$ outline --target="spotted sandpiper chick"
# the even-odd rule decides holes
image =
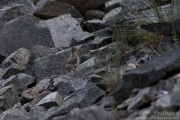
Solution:
[[[76,47],[72,47],[72,51],[71,54],[66,63],[66,68],[72,72],[73,72],[72,76],[75,76],[76,74],[76,70],[75,70],[78,65],[79,65],[79,61],[78,50]]]

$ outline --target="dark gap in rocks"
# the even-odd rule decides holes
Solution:
[[[0,55],[0,64],[2,64],[2,62],[7,58],[4,56]]]
[[[69,95],[75,92],[76,91],[70,91]]]
[[[32,88],[32,87],[36,86],[36,82],[33,83],[27,86],[28,88]]]
[[[174,75],[179,73],[180,71],[180,67],[179,69],[173,70],[167,73],[166,74],[162,79],[168,79],[168,78],[173,76]],[[173,66],[177,66],[175,65],[179,63],[177,63]],[[180,62],[180,61],[179,60],[179,62]]]
[[[27,105],[24,109],[28,112],[30,112],[30,107],[28,106]]]
[[[94,85],[96,85],[96,86],[105,91],[107,90],[107,84],[103,83],[98,83]]]
[[[18,97],[21,98],[21,94],[18,94]]]
[[[137,109],[141,109],[139,110],[146,108],[147,108],[151,106],[151,102],[149,102],[147,103],[142,106]]]
[[[100,97],[92,104],[98,103],[96,104],[99,104],[102,99],[104,96],[104,95]]]
[[[165,5],[170,4],[172,0],[155,0],[154,2],[159,6],[161,6]]]

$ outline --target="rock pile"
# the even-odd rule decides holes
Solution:
[[[107,0],[15,0],[1,0],[0,3],[0,120],[128,120],[139,119],[145,120],[151,118],[158,119],[169,118],[180,119],[179,113],[180,99],[179,95],[180,89],[180,51],[177,46],[179,42],[173,38],[173,32],[178,36],[180,32],[180,13],[177,12],[180,5],[179,0],[163,0],[157,1],[157,9],[161,9],[162,15],[166,21],[160,22],[158,15],[154,13],[150,6],[154,6],[147,0],[142,1],[136,0]],[[131,50],[122,54],[120,52],[118,48],[118,42],[114,40],[114,32],[116,25],[120,25],[124,23],[139,23],[140,20],[146,21],[149,20],[155,22],[148,24],[140,24],[138,28],[151,32],[157,35],[164,35],[163,39],[160,45],[155,49],[151,49],[145,46],[137,50]],[[77,74],[73,78],[70,73],[66,68],[66,62],[74,45],[79,49],[80,65],[76,68]],[[120,61],[121,65],[117,68],[114,60]],[[173,6],[173,20],[171,15]],[[134,15],[135,11],[139,15]],[[117,80],[115,85],[113,80]],[[117,57],[121,54],[121,58]]]

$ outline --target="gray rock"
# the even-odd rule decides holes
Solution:
[[[32,76],[22,73],[18,74],[17,74],[19,81],[23,83],[24,85],[28,87],[30,85],[31,85],[36,82],[35,78]]]
[[[96,63],[97,59],[94,57],[84,62],[78,66],[76,70],[78,75],[87,75],[93,73],[96,68]]]
[[[14,106],[14,107],[7,110],[1,114],[0,115],[0,120],[36,120],[40,119],[45,115],[46,111],[47,110],[43,107],[39,106],[34,106],[27,104],[22,107],[18,107]]]
[[[3,74],[3,70],[4,69],[0,68],[0,78]]]
[[[69,94],[81,89],[82,89],[89,86],[90,85],[92,84],[85,78],[79,77],[81,78],[77,77],[72,77],[68,75],[61,75],[63,76],[56,77],[53,81],[53,85],[56,89],[54,90],[58,90],[61,95],[69,95]]]
[[[109,36],[109,37],[113,35],[113,29],[110,27],[106,27],[106,28],[98,30],[92,33],[96,36]]]
[[[31,49],[34,46],[41,45],[43,46],[54,47],[54,43],[53,43],[51,35],[49,30],[47,29],[49,28],[43,28],[37,27],[34,23],[32,18],[29,18],[32,16],[24,16],[16,19],[7,23],[3,28],[1,31],[0,38],[0,43],[1,41],[0,47],[1,49],[0,54],[7,57],[8,56],[15,51],[23,47],[27,49]]]
[[[62,50],[64,49],[60,48],[52,48],[41,46],[36,46],[32,48],[31,51],[33,55],[35,58],[35,59],[46,56],[50,54],[53,54]]]
[[[81,38],[82,34],[84,36],[83,34],[85,34],[85,37],[87,33],[82,31],[82,29],[77,21],[68,14],[66,15],[62,15],[59,17],[44,21],[41,21],[39,24],[39,26],[48,27],[50,29],[52,36],[52,38],[55,44],[55,47],[70,47],[70,44],[73,37],[76,37]]]
[[[174,91],[172,92],[176,92],[180,91],[180,87],[179,89],[180,83],[180,79],[178,77],[176,84],[174,85],[172,90]],[[178,74],[178,76],[179,76],[179,75]]]
[[[97,87],[88,87],[90,88],[85,88],[81,90],[79,90],[74,93],[64,100],[64,101],[61,105],[60,107],[55,107],[51,108],[47,111],[46,115],[43,120],[49,120],[53,117],[57,116],[62,115],[69,112],[74,108],[76,107],[80,107],[81,108],[86,107],[94,103],[97,99],[103,95],[104,95],[104,91]]]
[[[104,64],[102,63],[106,61],[115,55],[116,53],[116,43],[114,43],[116,42],[112,43],[108,45],[101,47],[97,49],[92,50],[88,53],[83,56],[87,55],[85,56],[87,56],[87,60],[94,57],[95,56],[97,56],[98,60],[97,62],[96,60],[96,64],[98,65],[102,65],[103,66],[107,65],[107,63]],[[105,53],[107,54],[104,54]]]
[[[16,90],[15,86],[11,85],[10,86],[4,87],[0,89],[0,100],[1,98],[0,102],[1,100],[0,105],[0,113],[1,113],[6,110],[9,109],[9,108],[14,106],[14,104],[16,104],[19,100],[17,89]]]
[[[86,32],[81,33],[79,36],[77,36],[73,37],[70,44],[71,47],[74,46],[82,44],[87,43],[92,40],[94,39],[94,35],[90,33]]]
[[[53,1],[47,1],[45,5],[43,7],[36,10],[33,15],[39,17],[43,19],[49,19],[60,16],[61,15],[67,14],[71,14],[72,17],[78,18],[82,18],[82,15],[72,6],[66,3],[64,3]]]
[[[172,98],[172,94],[168,94],[170,95],[166,95],[160,98],[153,103],[152,103],[151,107],[151,111],[158,111],[156,110],[160,111],[162,110],[165,111],[175,111],[176,107],[171,103]]]
[[[18,92],[19,93],[20,93],[24,90],[27,89],[27,86],[19,79],[17,75],[14,75],[12,76],[7,79],[2,83],[2,87],[3,87],[7,86],[12,85],[16,86],[16,88]]]
[[[104,28],[108,26],[105,25],[105,21],[100,20],[96,19],[92,19],[94,20],[89,20],[85,22],[85,26],[89,32],[93,32]]]
[[[115,104],[115,102],[112,96],[110,97],[106,96],[102,98],[101,103],[100,103],[102,107],[106,108],[109,107],[113,107]]]
[[[107,36],[97,36],[92,42],[92,44],[97,45],[95,46],[101,47],[109,44],[113,42],[111,37]]]
[[[24,71],[26,67],[24,66],[23,66],[16,64],[12,64],[12,65],[5,69],[4,69],[2,74],[1,79],[7,79],[12,76],[23,72]]]
[[[31,52],[28,50],[24,48],[21,48],[19,49],[13,53],[4,60],[2,64],[2,68],[5,69],[9,67],[14,64],[17,64],[21,66],[27,66],[28,63],[30,58]]]
[[[137,0],[129,0],[127,4],[127,1],[123,0],[121,4],[121,6],[129,8],[135,11],[142,11],[147,9],[151,7],[148,5],[152,5],[152,2],[148,0],[141,1]]]
[[[80,25],[83,30],[84,30],[84,19],[82,18],[75,18],[76,20]]]
[[[51,93],[43,98],[43,99],[39,101],[36,105],[41,106],[45,106],[43,107],[49,108],[55,106],[60,106],[62,103],[62,97],[58,92],[54,92],[52,93]]]
[[[92,83],[98,83],[105,78],[102,77],[102,76],[95,74],[91,75],[89,77]]]
[[[57,117],[55,116],[59,116],[64,115],[68,113],[74,108],[78,107],[79,105],[76,103],[74,103],[68,106],[66,104],[62,104],[60,107],[55,106],[57,107],[53,107],[49,108],[47,112],[46,111],[46,115],[41,119],[44,120],[52,120],[50,119]]]
[[[138,94],[133,98],[128,107],[128,110],[133,109],[137,109],[142,106],[146,104],[154,99],[152,95],[150,94],[151,88],[145,88],[141,90],[140,90]]]
[[[35,86],[41,91],[47,90],[50,85],[50,83],[51,79],[49,78],[45,79],[41,79],[43,80],[37,82],[39,83]]]
[[[32,10],[32,14],[38,9],[43,7],[46,3],[46,2],[50,0],[30,0],[32,1],[34,5],[32,9],[30,10]]]
[[[129,21],[129,16],[126,18],[127,17],[123,16],[124,14],[122,13],[118,13],[120,14],[115,14],[114,16],[110,16],[110,18],[105,21],[105,25],[109,27],[114,27],[118,24],[122,24],[124,22],[122,21],[127,21],[128,18]],[[126,14],[127,14],[129,13],[125,13],[126,16]]]
[[[153,9],[150,9],[143,11],[138,12],[139,16],[137,16],[132,12],[125,13],[130,15],[128,17],[126,14],[126,18],[129,18],[127,19],[131,21],[128,22],[136,22],[134,23],[144,21],[148,22],[152,21],[151,22],[155,23],[167,21],[172,21],[172,20],[180,18],[179,14],[173,11],[173,13],[172,12],[173,6],[170,4],[166,4],[168,5],[164,5],[157,8],[154,7]],[[168,16],[171,14],[174,14],[174,16],[172,17]],[[154,9],[158,9],[158,13],[156,10]],[[158,15],[161,14],[161,16]],[[157,12],[154,12],[155,11]]]
[[[75,92],[74,86],[67,80],[55,78],[54,80],[55,82],[54,86],[56,91],[62,96],[63,96],[63,97],[68,95],[74,92]]]
[[[144,25],[139,26],[142,27],[140,28],[151,32],[152,32],[156,34],[163,35],[167,35],[171,34],[171,33],[173,29],[172,23],[168,22],[164,22],[160,23],[155,23]]]
[[[97,106],[91,106],[83,109],[79,110],[78,110],[69,115],[66,119],[67,120],[115,120],[114,116],[111,115],[110,112],[106,111],[104,108]]]
[[[68,59],[69,56],[71,51],[72,50],[69,49],[65,50],[58,52],[54,54],[51,54],[49,55],[35,60],[34,64],[35,76],[36,76],[38,80],[42,80],[44,78],[51,77],[53,75],[59,75],[65,72],[66,70],[65,64],[67,59]]]
[[[166,77],[167,74],[171,74],[172,75],[173,73],[176,74],[176,71],[180,69],[180,65],[178,62],[180,58],[179,53],[180,52],[179,50],[175,50],[173,51],[167,52],[167,53],[163,55],[156,58],[150,60],[145,63],[139,67],[133,70],[128,72],[123,75],[123,80],[122,82],[117,88],[113,95],[116,100],[120,103],[124,100],[128,98],[130,93],[133,89],[134,88],[142,88],[147,87],[156,83],[161,79],[165,77]],[[163,64],[158,63],[163,60]],[[172,59],[169,59],[170,58]]]
[[[154,6],[152,9],[147,9],[150,6],[147,7],[147,4],[146,4],[141,1],[138,1],[139,2],[143,3],[146,6],[140,10],[136,5],[138,5],[137,1],[138,0],[134,0],[137,2],[132,4],[136,6],[134,6],[134,8],[130,7],[125,3],[126,4],[121,11],[122,12],[117,13],[113,15],[110,14],[111,18],[110,16],[109,19],[106,20],[105,25],[113,27],[115,27],[116,24],[121,24],[125,21],[127,21],[131,23],[138,23],[143,21],[144,22],[151,22],[156,23],[160,21],[170,21],[172,20],[172,17],[169,17],[170,14],[172,14],[172,8],[174,7],[171,5],[170,4],[158,7],[158,9],[161,15],[161,17],[158,16],[159,13],[155,12],[154,12],[156,8]],[[175,19],[179,18],[179,16],[177,12],[175,13],[173,13],[174,14],[174,18],[173,19]],[[135,12],[133,9],[139,9],[139,11]],[[140,7],[144,7],[142,6],[140,5]],[[128,9],[128,8],[132,8],[132,9]],[[145,10],[146,8],[147,10]]]
[[[180,79],[178,79],[176,84],[174,86],[172,95],[170,99],[171,104],[174,106],[175,106],[179,107],[180,105],[179,91],[180,91],[179,87],[180,85]]]
[[[122,9],[122,7],[118,7],[116,8],[115,8],[108,12],[103,18],[104,21],[106,21],[114,17],[115,16],[120,14]]]
[[[176,0],[172,0],[171,3],[171,7],[173,10],[173,12],[174,16],[175,14],[174,19],[179,19],[180,17],[178,9],[180,5],[180,3],[179,5],[180,1]]]
[[[85,15],[83,14],[89,10],[95,10],[100,8],[104,5],[105,1],[106,0],[91,1],[93,0],[57,0],[55,1],[67,3],[72,5],[73,6],[83,15]]]
[[[175,106],[179,107],[180,106],[179,102],[180,100],[179,95],[179,91],[174,93],[173,92],[171,99],[171,103],[174,107]]]
[[[52,92],[49,91],[43,91],[39,94],[38,95],[37,97],[33,99],[32,104],[32,105],[36,105],[39,101]]]
[[[30,59],[31,53],[30,51],[24,48],[20,48],[5,59],[2,64],[2,67],[4,70],[2,74],[2,78],[5,79],[9,78],[10,76],[15,75],[22,72],[26,69],[26,67],[28,64]]]
[[[113,9],[119,7],[120,7],[122,0],[109,0],[111,1],[107,1],[105,4],[104,10],[107,12],[108,12]]]
[[[77,91],[78,90],[83,89],[91,85],[91,81],[90,83],[86,78],[79,77],[81,78],[76,77],[78,78],[71,79],[70,84],[72,84],[73,88]]]
[[[23,15],[28,13],[28,11],[29,11],[25,5],[20,5],[16,4],[18,5],[14,5],[11,7],[6,7],[2,9],[0,9],[0,28],[2,28],[5,23],[16,18],[20,16],[24,16]]]
[[[59,116],[57,117],[53,117],[52,120],[64,120],[65,118],[65,116]]]
[[[1,0],[0,3],[0,8],[2,8],[6,6],[13,6],[15,4],[21,4],[26,5],[26,7],[30,9],[33,5],[32,2],[33,1],[27,0],[15,0],[17,1],[11,0]]]
[[[89,10],[91,11],[87,11],[84,15],[85,20],[89,20],[96,19],[102,20],[105,14],[103,11],[97,10]]]
[[[97,99],[103,95],[104,95],[104,91],[103,90],[99,88],[94,86],[95,87],[90,87],[79,90],[72,94],[66,98],[64,100],[63,104],[69,104],[69,105],[73,103],[78,103],[81,108],[86,107],[90,105],[96,101]]]
[[[174,41],[172,37],[173,36],[164,36],[163,40],[160,46],[161,52],[164,51],[162,52],[167,51],[169,51],[173,49],[177,49],[177,47],[174,43]],[[157,49],[160,54],[159,50],[160,52],[160,50]]]

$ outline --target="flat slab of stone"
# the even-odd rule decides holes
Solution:
[[[60,106],[62,102],[62,96],[57,92],[52,92],[54,93],[50,93],[50,94],[46,96],[36,104],[39,106],[45,106],[43,107],[49,108],[55,106]]]
[[[134,88],[144,88],[152,85],[158,82],[159,80],[176,73],[176,72],[180,70],[180,50],[174,50],[169,52],[168,52],[165,54],[156,58],[148,60],[148,61],[143,64],[139,67],[135,69],[124,74],[122,78],[123,78],[123,80],[114,93],[114,98],[120,103],[124,101],[124,100],[128,98],[131,92]]]

